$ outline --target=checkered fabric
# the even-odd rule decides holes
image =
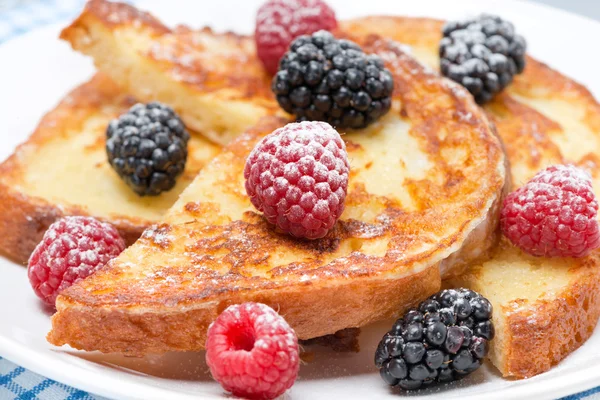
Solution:
[[[75,16],[82,7],[86,0],[4,0],[0,2],[0,43],[35,28]]]
[[[0,0],[0,44],[17,36],[39,27],[71,18],[78,14],[86,0]],[[43,377],[0,357],[0,400],[103,400],[101,398]],[[588,391],[566,397],[559,400],[600,400],[600,386]]]
[[[101,398],[71,387],[69,387],[38,375],[0,357],[0,400],[31,400],[35,399],[44,400],[101,400]]]

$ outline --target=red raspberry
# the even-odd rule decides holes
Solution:
[[[221,313],[214,323],[209,327],[206,345],[206,360],[212,375],[224,388],[235,396],[252,399],[273,399],[282,394],[293,385],[297,377],[299,368],[299,349],[297,336],[287,322],[270,307],[259,303],[246,303],[231,306]]]
[[[591,176],[584,171],[572,165],[559,165],[549,167],[538,174],[524,186],[506,197],[501,214],[501,224],[503,233],[514,244],[526,252],[535,256],[556,257],[583,257],[600,246],[599,225],[597,219],[598,203],[592,188]]]
[[[246,190],[254,206],[263,213],[269,222],[296,237],[311,239],[316,239],[325,236],[343,212],[348,182],[349,166],[345,144],[336,130],[324,122],[302,122],[289,124],[276,130],[258,143],[247,159],[244,172]]]
[[[103,266],[110,260],[120,254],[125,248],[125,242],[113,226],[90,217],[70,216],[54,222],[45,233],[42,240],[37,246],[30,257],[28,265],[28,276],[35,293],[47,304],[54,305],[57,295],[76,282],[90,275]]]
[[[255,38],[258,56],[269,73],[273,74],[277,73],[279,61],[285,53],[293,39],[301,35],[309,35],[320,30],[333,30],[338,26],[334,11],[323,0],[268,0],[258,9],[255,33]]]

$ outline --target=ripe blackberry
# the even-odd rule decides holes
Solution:
[[[382,60],[377,55],[367,55],[356,43],[342,39],[335,39],[330,32],[320,31],[308,36],[300,36],[292,42],[290,49],[280,61],[280,67],[272,82],[272,89],[281,107],[286,111],[296,116],[299,121],[316,120],[328,122],[335,127],[354,128],[363,128],[379,118],[390,110],[394,83],[391,73],[385,68]]]
[[[489,101],[511,83],[515,75],[524,71],[525,63],[526,40],[521,36],[516,34],[513,24],[497,16],[483,14],[477,18],[460,21],[454,21],[447,23],[443,29],[443,38],[440,42],[441,71],[443,75],[464,86],[474,97],[477,103],[482,104]]]
[[[172,109],[167,106],[157,102],[146,104],[136,104],[129,111],[110,123],[106,132],[107,138],[106,147],[109,163],[122,179],[140,196],[149,195],[158,195],[173,188],[176,182],[176,177],[184,171],[188,153],[187,146],[190,137],[182,122]]]
[[[437,382],[448,382],[459,379],[479,368],[489,349],[488,342],[494,338],[494,329],[491,321],[492,307],[489,301],[476,292],[466,289],[447,289],[438,293],[421,303],[417,309],[410,310],[401,318],[397,320],[390,331],[384,335],[375,353],[375,365],[379,368],[382,379],[389,385],[411,390]]]

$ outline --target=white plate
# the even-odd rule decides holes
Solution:
[[[137,359],[81,353],[52,347],[44,339],[50,327],[49,312],[41,307],[29,286],[24,268],[0,258],[0,355],[38,373],[69,385],[100,395],[122,399],[177,399],[222,398],[222,390],[210,377],[202,354],[173,354]],[[375,0],[361,1],[329,0],[341,18],[378,14],[386,14],[458,18],[486,11],[502,15],[513,21],[528,40],[530,53],[584,83],[596,94],[600,93],[597,50],[589,42],[600,36],[600,24],[588,19],[526,2],[469,0],[465,1],[395,1]],[[56,38],[61,24],[31,32],[0,46],[0,160],[8,155],[17,143],[25,140],[45,111],[49,110],[68,90],[93,74],[91,61],[73,52]],[[461,383],[418,393],[416,396],[428,397],[442,393],[446,397],[499,399],[514,398],[554,398],[588,389],[600,383],[600,335],[598,331],[585,345],[549,372],[528,380],[516,381],[503,380],[491,366],[486,366]],[[336,354],[324,350],[317,352],[314,361],[301,367],[300,379],[286,395],[290,399],[368,398],[373,399],[393,398],[399,394],[384,385],[372,364],[373,349],[387,326],[381,325],[367,328],[361,337],[363,351],[358,354]],[[163,1],[138,1],[169,24],[184,23],[197,27],[208,24],[218,29],[230,29],[240,32],[251,32],[254,23],[253,16],[259,1],[220,0],[217,7],[214,3],[177,0]]]

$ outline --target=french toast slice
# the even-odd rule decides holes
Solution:
[[[600,315],[600,252],[581,259],[551,259],[530,257],[511,245],[504,237],[490,260],[473,266],[467,273],[449,281],[450,286],[467,286],[485,295],[493,304],[496,336],[491,345],[491,360],[505,376],[524,378],[546,371],[584,343],[591,335]],[[600,194],[600,106],[586,88],[536,60],[529,58],[523,75],[518,75],[506,91],[485,107],[503,140],[511,166],[512,178],[515,188],[525,183],[538,171],[551,164],[574,163],[592,174],[596,195]],[[438,48],[443,22],[433,19],[390,17],[368,17],[341,23],[342,28],[358,33],[374,33],[397,40],[411,46],[412,54],[436,70],[439,64]]]
[[[429,71],[402,51],[397,44],[371,35],[362,42],[365,51],[380,54],[395,79],[393,109],[383,118],[366,129],[343,134],[351,162],[351,173],[345,211],[333,230],[322,240],[304,241],[276,232],[252,206],[244,188],[243,171],[246,157],[258,141],[288,120],[269,116],[229,145],[201,171],[159,225],[147,230],[140,239],[96,274],[64,291],[58,298],[48,340],[55,345],[68,344],[75,348],[137,355],[170,351],[193,351],[203,349],[208,326],[224,308],[233,303],[256,301],[270,305],[284,316],[302,340],[317,337],[346,328],[362,326],[377,320],[394,317],[439,289],[445,267],[481,252],[493,239],[506,175],[505,155],[489,122],[464,89]]]
[[[219,143],[227,143],[264,116],[289,116],[282,112],[270,89],[270,80],[257,57],[253,38],[232,33],[217,34],[206,28],[195,31],[181,25],[172,31],[154,17],[127,4],[102,0],[90,0],[75,21],[62,31],[61,37],[71,43],[73,48],[92,57],[98,69],[109,75],[125,90],[146,101],[158,100],[175,107],[189,127],[202,127],[202,133]],[[465,243],[465,248],[446,260],[441,266],[443,275],[458,274],[471,261],[484,257],[497,238],[487,227],[473,233],[473,239]],[[340,30],[336,35],[359,41],[368,36],[354,37],[352,31]]]
[[[181,117],[188,128],[201,132],[217,144],[225,145],[255,123],[264,115],[285,114],[276,103],[270,89],[270,78],[256,56],[253,38],[229,33],[215,34],[208,28],[196,32],[184,27],[171,30],[149,14],[123,3],[114,3],[103,0],[91,0],[77,19],[61,32],[61,38],[69,41],[74,49],[93,56],[97,68],[108,75],[128,93],[145,102],[158,100],[170,105]]]
[[[192,135],[189,146],[189,156],[185,172],[180,176],[174,189],[156,197],[139,197],[121,180],[108,164],[105,148],[105,131],[110,120],[117,117],[135,103],[133,97],[124,94],[106,75],[98,74],[88,82],[73,90],[51,111],[42,119],[35,131],[0,167],[0,252],[19,263],[26,263],[31,253],[50,224],[64,215],[90,215],[114,224],[129,244],[133,243],[148,226],[158,221],[176,201],[179,195],[208,161],[221,149],[197,134]]]

